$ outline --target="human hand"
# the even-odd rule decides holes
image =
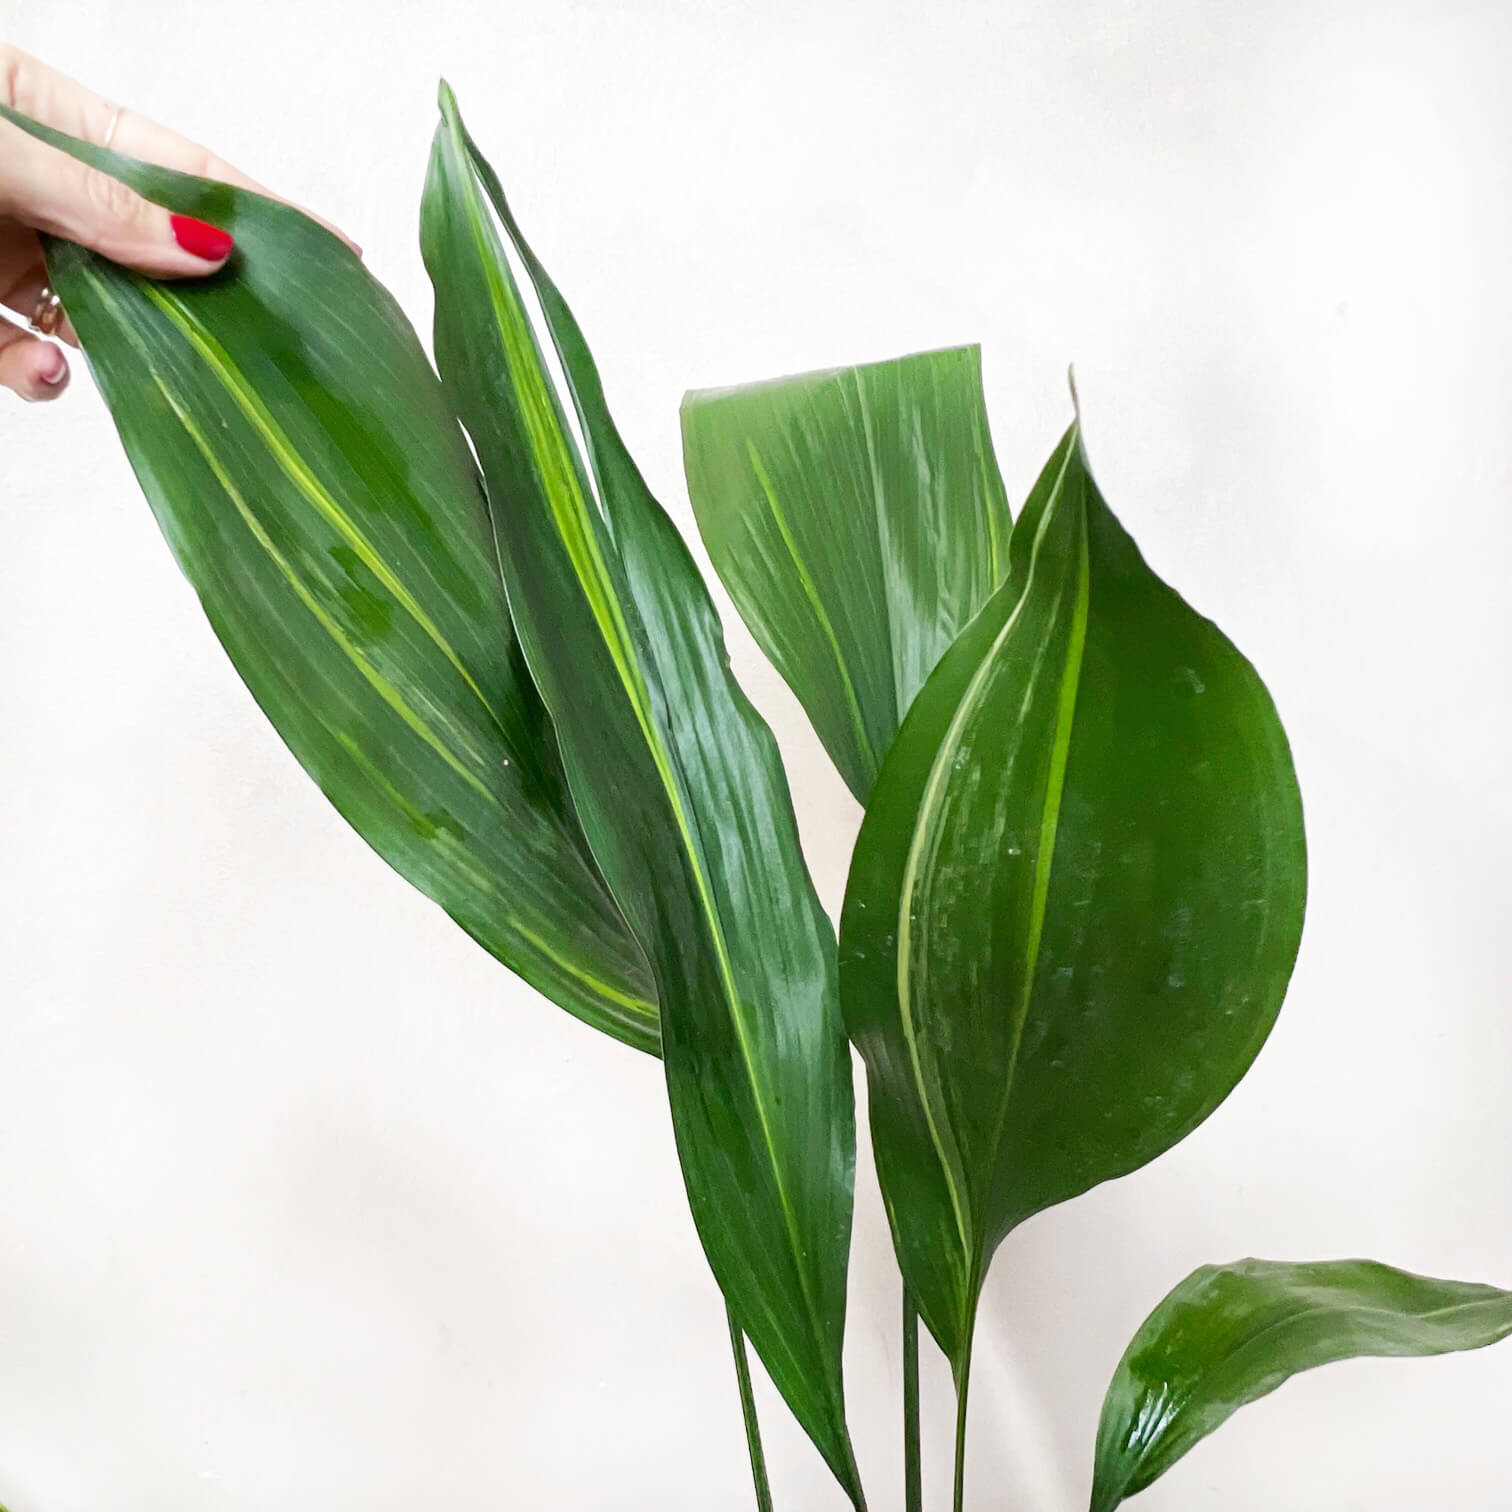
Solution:
[[[45,301],[49,286],[38,232],[61,236],[154,277],[193,278],[216,272],[232,252],[232,237],[225,231],[147,201],[121,182],[45,144],[9,122],[0,119],[0,304],[74,347],[78,342],[61,309]],[[34,120],[81,139],[160,166],[268,194],[263,188],[205,149],[134,112],[113,105],[22,52],[0,42],[0,101]],[[55,398],[66,388],[70,369],[63,349],[0,317],[0,385],[33,402]]]

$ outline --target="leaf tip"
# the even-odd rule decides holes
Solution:
[[[1090,461],[1086,450],[1084,426],[1074,365],[1072,362],[1067,369],[1067,381],[1073,408],[1073,420],[1068,433],[1075,438],[1071,447],[1085,469],[1090,472]]]
[[[437,100],[438,107],[444,117],[449,119],[456,115],[457,107],[455,95],[448,81],[443,75],[438,81]]]

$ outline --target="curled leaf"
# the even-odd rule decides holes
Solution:
[[[1242,1406],[1269,1394],[1298,1372],[1359,1356],[1426,1356],[1485,1347],[1512,1333],[1512,1293],[1491,1286],[1426,1278],[1371,1261],[1281,1262],[1247,1259],[1229,1265],[1201,1267],[1179,1284],[1141,1326],[1118,1365],[1105,1399],[1098,1432],[1091,1512],[1109,1512],[1149,1485]]]

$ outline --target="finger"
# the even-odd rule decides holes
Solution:
[[[133,111],[120,108],[26,54],[0,44],[0,96],[25,115],[98,146],[109,146],[125,155],[191,175],[230,184],[292,205],[200,145]],[[333,233],[361,256],[361,249],[335,226],[297,205],[292,206]]]
[[[6,322],[0,321],[0,385],[11,390],[29,402],[42,402],[56,398],[66,389],[69,376],[69,365],[61,349],[37,338]]]
[[[136,194],[127,185],[43,143],[9,122],[0,121],[0,210],[35,228],[91,248],[112,260],[160,277],[200,277],[221,267],[232,250],[232,239],[227,233],[193,218],[176,215]]]
[[[338,228],[314,213],[274,193],[210,152],[175,132],[133,112],[122,110],[112,142],[113,147],[126,155],[191,175],[233,185],[289,205],[333,234],[361,257],[362,249]],[[104,130],[109,131],[108,118]]]

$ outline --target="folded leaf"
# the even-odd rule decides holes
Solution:
[[[719,621],[683,542],[648,490],[611,421],[595,366],[573,316],[519,234],[493,174],[467,137],[446,87],[423,208],[422,246],[436,292],[436,346],[441,372],[483,463],[512,612],[528,662],[558,732],[570,789],[592,850],[650,962],[661,1007],[664,1060],[677,1144],[697,1229],[726,1299],[783,1394],[857,1505],[861,1495],[844,1417],[841,1360],[854,1153],[854,1119],[849,1059],[836,999],[833,935],[805,869],[777,747],[729,672]],[[490,200],[539,299],[586,441],[592,476],[580,456],[488,205]]]
[[[1424,1278],[1368,1260],[1296,1263],[1247,1259],[1231,1265],[1202,1267],[1179,1284],[1141,1326],[1117,1368],[1104,1403],[1098,1434],[1091,1512],[1109,1512],[1154,1481],[1240,1407],[1270,1393],[1296,1373],[1335,1361],[1362,1356],[1426,1356],[1484,1347],[1512,1334],[1512,1293],[1490,1286]]]
[[[980,348],[971,346],[735,388],[689,393],[682,405],[683,450],[691,499],[710,558],[755,638],[793,689],[851,791],[864,805],[904,714],[943,653],[1006,575],[1011,516],[990,441],[981,383]]]
[[[981,1280],[1000,1240],[1027,1216],[1140,1166],[1182,1138],[1215,1108],[1248,1067],[1276,1017],[1300,941],[1306,872],[1300,803],[1285,737],[1263,683],[1236,649],[1151,572],[1098,493],[1073,425],[1034,489],[1012,536],[1008,581],[952,647],[915,702],[884,765],[854,852],[841,926],[841,991],[847,1024],[867,1064],[874,1149],[902,1270],[926,1322],[964,1379]]]
[[[300,763],[374,849],[497,957],[576,1016],[643,1050],[658,1047],[657,1014],[647,965],[592,862],[562,785],[552,734],[514,642],[479,480],[443,392],[403,314],[347,247],[298,212],[253,194],[144,165],[83,144],[6,112],[7,119],[173,209],[229,229],[238,249],[226,270],[206,280],[153,283],[69,243],[49,242],[48,265],[151,507],[235,667]]]

